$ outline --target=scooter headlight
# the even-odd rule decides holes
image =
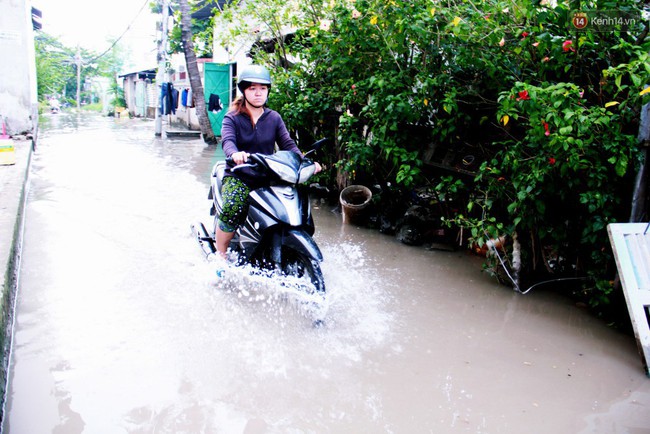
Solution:
[[[270,159],[266,159],[267,163],[271,170],[275,173],[284,181],[290,183],[295,184],[297,180],[297,176],[296,171],[292,168],[288,166],[277,161]]]

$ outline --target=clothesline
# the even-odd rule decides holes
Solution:
[[[164,83],[161,87],[161,93],[160,108],[161,114],[166,115],[175,114],[177,109],[182,107],[187,108],[191,108],[195,107],[195,99],[191,88],[184,88],[179,92],[174,86],[172,82]],[[208,99],[208,111],[215,113],[219,112],[223,109],[223,105],[218,94],[211,93]]]

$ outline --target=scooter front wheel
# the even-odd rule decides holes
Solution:
[[[314,287],[315,292],[325,294],[325,284],[319,261],[313,259],[303,253],[290,249],[283,249],[282,254],[282,260],[281,269],[284,274],[294,276],[298,278],[307,278]]]

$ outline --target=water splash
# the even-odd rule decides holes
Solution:
[[[386,309],[386,305],[394,304],[385,282],[379,282],[373,267],[369,262],[363,245],[355,242],[331,240],[320,245],[325,259],[321,265],[327,289],[325,294],[314,292],[312,284],[292,276],[285,276],[275,271],[261,270],[247,264],[242,266],[227,266],[222,260],[212,257],[202,263],[204,277],[207,285],[228,297],[228,302],[256,309],[248,315],[260,315],[284,328],[293,326],[292,322],[304,326],[306,318],[309,329],[314,325],[328,330],[330,345],[337,347],[347,356],[358,360],[363,350],[384,343],[391,333],[391,325],[394,321],[394,312]],[[348,342],[353,335],[353,342]]]
[[[329,300],[327,294],[322,294],[316,291],[312,283],[303,278],[283,274],[275,270],[263,270],[248,264],[236,266],[226,263],[212,254],[208,259],[209,269],[214,275],[211,279],[216,287],[232,295],[245,302],[259,305],[267,315],[283,316],[290,312],[310,320],[313,325],[320,325],[325,320],[329,306]]]

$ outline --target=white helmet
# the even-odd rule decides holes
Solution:
[[[270,88],[271,84],[271,79],[269,70],[263,66],[259,65],[251,65],[244,68],[239,75],[238,80],[238,87],[243,94],[245,89],[249,87],[251,83],[256,83],[268,85]]]

